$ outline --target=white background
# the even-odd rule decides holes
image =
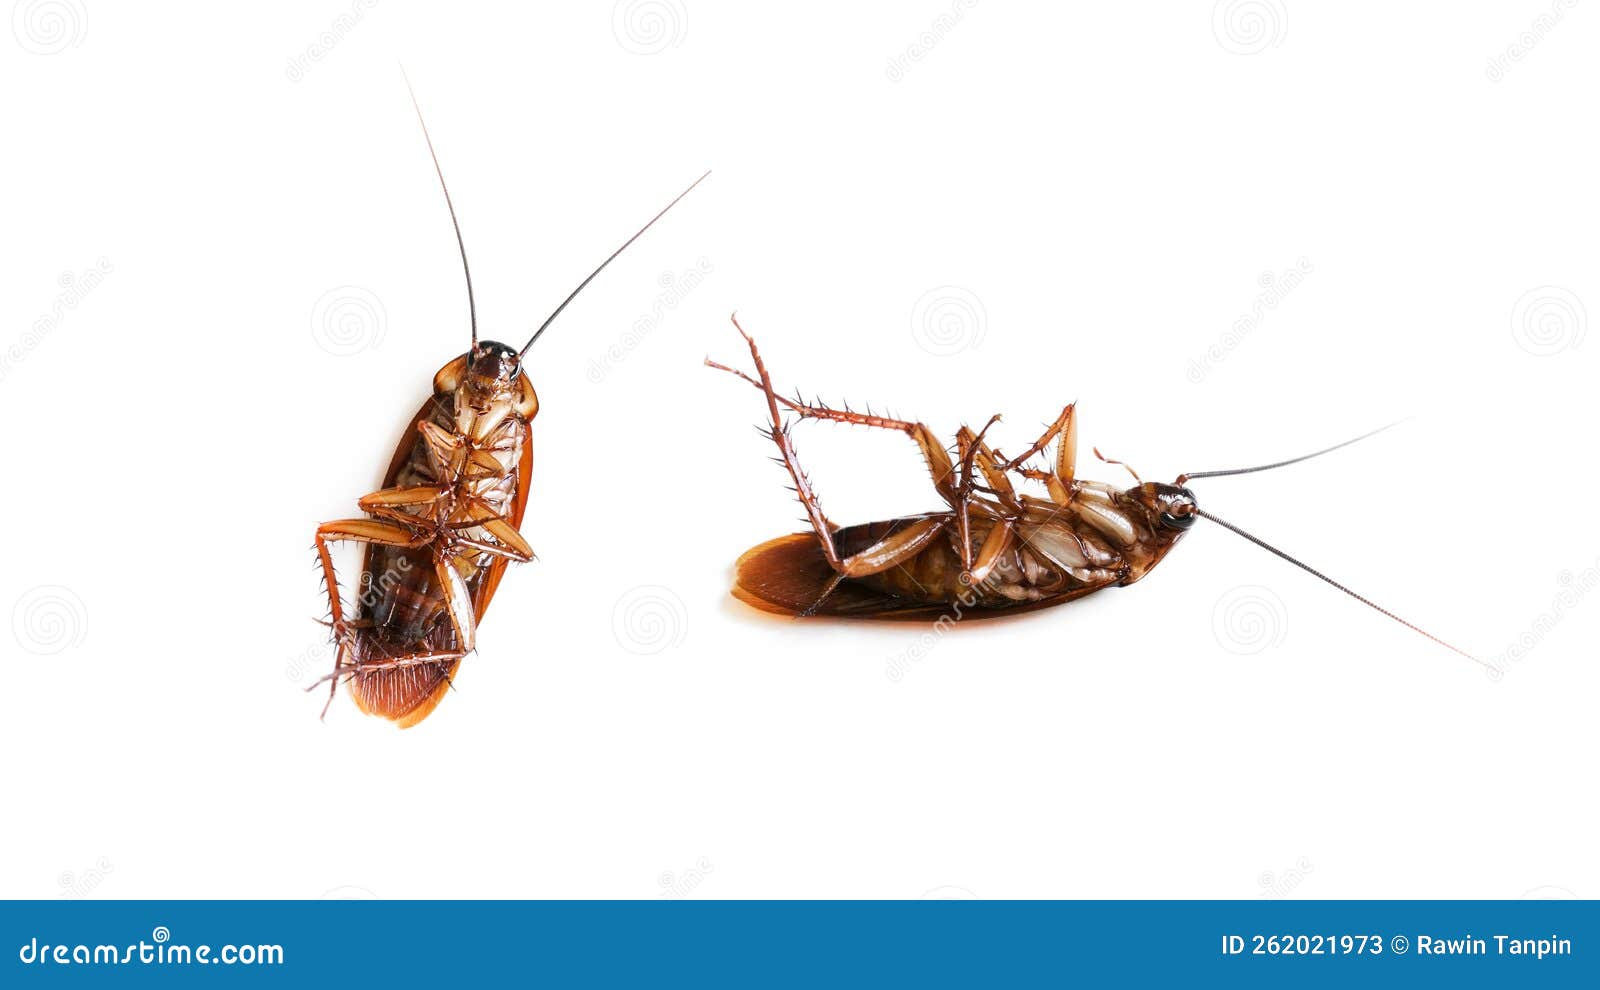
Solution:
[[[261,10],[23,0],[0,44],[5,463],[5,793],[0,890],[5,896],[182,897],[1518,897],[1529,891],[1600,895],[1593,764],[1599,564],[1592,423],[1597,359],[1596,12],[1586,7],[1272,3],[1139,5],[741,4],[675,0],[629,6],[285,3]],[[1506,670],[1499,679],[1203,522],[1146,582],[1068,606],[929,638],[918,626],[774,621],[729,599],[730,564],[745,547],[797,527],[752,390],[699,364],[746,358],[726,319],[737,308],[781,384],[925,419],[942,434],[1002,411],[1001,447],[1018,449],[1070,399],[1080,401],[1084,476],[1122,481],[1091,444],[1157,478],[1289,457],[1407,415],[1407,425],[1322,460],[1273,473],[1195,483],[1203,503]],[[373,488],[434,370],[466,346],[466,306],[447,217],[396,63],[404,61],[429,117],[475,266],[484,336],[517,343],[603,255],[707,166],[716,173],[582,295],[530,356],[542,403],[526,532],[540,558],[508,575],[452,694],[422,726],[404,732],[300,690],[328,667],[310,534]],[[933,508],[922,465],[905,438],[806,423],[796,437],[832,517],[845,524]]]

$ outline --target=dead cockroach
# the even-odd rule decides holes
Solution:
[[[528,496],[532,461],[530,423],[538,411],[538,399],[522,365],[529,348],[571,302],[601,271],[706,177],[702,175],[605,260],[567,296],[519,350],[478,336],[475,303],[464,241],[425,122],[422,130],[445,196],[462,261],[468,296],[471,339],[470,350],[446,363],[433,378],[433,392],[408,425],[385,473],[381,489],[358,500],[367,517],[325,523],[316,530],[315,545],[327,586],[336,659],[328,680],[330,706],[341,678],[348,681],[358,708],[407,728],[420,722],[438,705],[460,663],[474,648],[475,632],[510,562],[532,560],[532,549],[519,531]],[[341,540],[365,544],[359,593],[350,616],[346,616],[328,545]]]
[[[1235,533],[1452,651],[1475,659],[1278,549],[1200,508],[1187,483],[1190,479],[1251,473],[1285,466],[1347,446],[1380,430],[1301,457],[1251,468],[1186,473],[1170,484],[1143,481],[1128,467],[1137,484],[1126,489],[1076,478],[1077,421],[1070,403],[1035,442],[1013,459],[984,442],[996,416],[975,434],[964,425],[956,434],[955,461],[925,424],[788,399],[776,393],[755,342],[733,318],[754,360],[755,377],[707,359],[710,366],[733,374],[763,391],[772,424],[763,433],[775,442],[813,531],[780,537],[750,549],[737,560],[734,596],[760,610],[788,616],[826,615],[881,619],[929,619],[952,613],[968,618],[1007,615],[1061,604],[1112,586],[1130,585],[1149,574],[1200,517]],[[783,409],[802,419],[824,420],[903,432],[917,444],[947,510],[840,528],[824,515],[809,480],[796,459]],[[1012,475],[1044,484],[1048,500],[1016,492]],[[1045,470],[1026,466],[1055,441],[1053,464]]]

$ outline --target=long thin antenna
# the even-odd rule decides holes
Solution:
[[[469,310],[471,326],[471,341],[475,351],[478,339],[475,301],[467,255],[458,221],[446,183],[417,98],[408,76],[402,64],[401,71],[404,78],[437,174],[443,190],[457,240],[463,267],[469,299]]]
[[[1181,486],[1191,479],[1240,475],[1274,469],[1294,464],[1332,452],[1383,432],[1407,420],[1401,419],[1330,447],[1315,452],[1279,462],[1246,468],[1185,473],[1178,476],[1175,483]]]
[[[1234,525],[1210,513],[1195,507],[1193,513],[1217,524],[1299,568],[1413,631],[1459,655],[1487,667],[1491,665],[1435,636],[1292,556]]]
[[[538,328],[518,355],[524,357],[533,344],[577,295],[615,259],[658,221],[675,205],[707,177],[712,173],[708,170],[681,193],[617,249],[572,291]]]

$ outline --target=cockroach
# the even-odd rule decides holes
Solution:
[[[335,658],[324,716],[344,679],[359,709],[407,728],[425,719],[439,704],[462,660],[474,650],[475,634],[510,562],[531,561],[533,549],[519,531],[529,491],[532,462],[531,423],[540,405],[523,363],[530,348],[583,289],[708,174],[702,175],[599,265],[551,313],[520,350],[479,337],[470,269],[462,235],[439,162],[413,91],[412,99],[449,210],[466,281],[471,335],[469,350],[445,364],[433,377],[432,394],[411,419],[384,475],[381,488],[357,501],[367,516],[324,523],[316,529],[315,547],[327,587]],[[350,615],[346,615],[328,545],[341,540],[364,544],[360,591]]]
[[[736,376],[763,392],[771,424],[761,432],[774,442],[812,529],[761,543],[738,557],[733,596],[758,609],[788,617],[827,616],[901,620],[931,619],[954,612],[958,618],[994,618],[1062,604],[1110,587],[1134,584],[1156,567],[1199,518],[1207,519],[1270,552],[1443,647],[1483,663],[1270,544],[1201,508],[1188,481],[1282,468],[1350,445],[1387,427],[1310,454],[1258,467],[1181,474],[1173,483],[1145,482],[1127,465],[1094,452],[1100,460],[1127,468],[1136,485],[1125,489],[1076,477],[1078,434],[1075,404],[1068,404],[1044,432],[1017,457],[1009,458],[986,442],[987,431],[1001,418],[995,415],[976,433],[963,425],[948,450],[925,424],[785,398],[776,391],[755,342],[734,317],[733,323],[749,348],[755,376],[708,359],[707,365]],[[801,420],[830,421],[904,433],[917,445],[946,510],[840,528],[825,516],[809,479],[797,460],[785,411]],[[1048,499],[1018,492],[1012,477],[1044,484]],[[1054,458],[1045,469],[1026,466],[1033,457],[1044,454],[1054,441]]]

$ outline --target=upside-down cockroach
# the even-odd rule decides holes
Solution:
[[[316,530],[315,546],[327,587],[335,655],[325,714],[343,678],[360,710],[389,719],[403,729],[422,721],[439,704],[462,660],[474,650],[475,632],[510,562],[530,561],[534,552],[519,531],[529,491],[532,459],[530,424],[540,405],[522,362],[534,342],[592,280],[702,180],[702,175],[616,250],[561,302],[521,349],[479,338],[471,278],[464,241],[425,122],[422,130],[449,209],[465,276],[471,329],[470,350],[446,363],[434,376],[432,393],[409,423],[378,489],[357,502],[368,516],[325,523]],[[359,593],[350,615],[346,615],[328,544],[350,540],[365,545]]]
[[[1452,651],[1473,658],[1291,556],[1199,507],[1188,480],[1249,473],[1281,467],[1334,451],[1380,431],[1289,460],[1250,468],[1183,473],[1172,484],[1145,482],[1122,462],[1095,455],[1132,473],[1137,484],[1127,489],[1076,477],[1077,421],[1072,403],[1017,457],[1009,458],[984,440],[997,415],[977,432],[961,426],[951,455],[925,424],[788,399],[776,392],[757,346],[734,317],[733,322],[749,348],[756,376],[706,359],[709,366],[735,375],[762,391],[772,425],[763,431],[776,445],[813,530],[764,542],[738,557],[733,595],[757,609],[787,616],[825,615],[883,619],[930,619],[957,609],[966,619],[1006,615],[1062,604],[1108,587],[1132,584],[1149,574],[1200,517],[1222,526]],[[799,419],[823,420],[902,432],[916,442],[946,510],[839,528],[826,517],[795,453],[784,409]],[[1044,484],[1049,499],[1017,492],[1011,476]],[[1043,469],[1026,466],[1030,460],[1055,443],[1053,463]]]

